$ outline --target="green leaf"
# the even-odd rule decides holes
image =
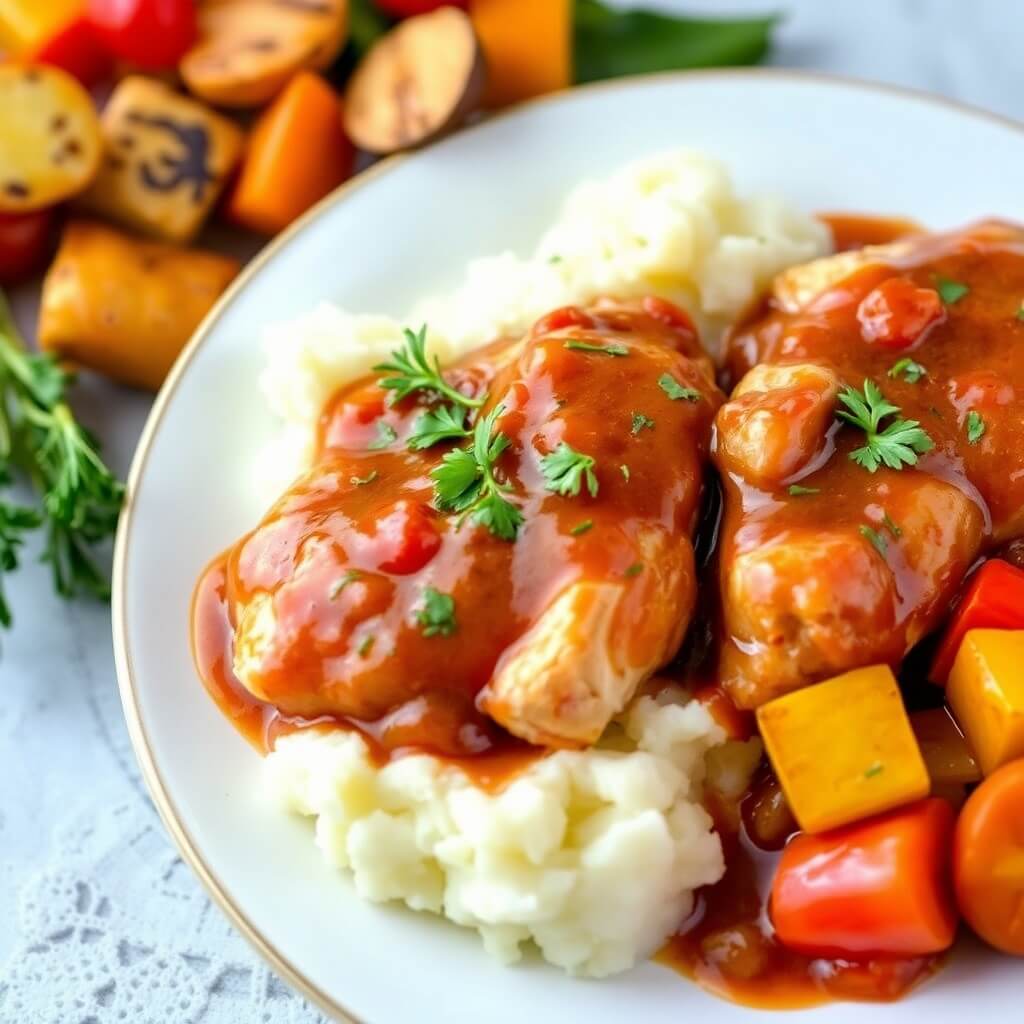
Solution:
[[[431,637],[436,635],[451,636],[457,629],[455,614],[455,603],[452,597],[429,586],[424,589],[423,604],[417,614],[417,620],[425,637]]]
[[[897,419],[880,431],[881,419],[900,413],[900,408],[887,401],[878,387],[871,380],[865,380],[862,393],[847,385],[837,398],[846,408],[837,412],[837,418],[863,431],[867,438],[867,444],[850,452],[849,458],[873,474],[883,465],[896,470],[902,469],[904,465],[915,465],[919,456],[934,448],[933,442],[917,421]]]
[[[791,496],[803,496],[819,494],[821,488],[803,486],[799,484],[790,484],[787,489],[787,493]]]
[[[632,419],[631,434],[635,436],[639,434],[642,429],[653,429],[655,425],[654,420],[639,412],[632,412]]]
[[[598,0],[574,0],[574,43],[575,81],[584,82],[664,70],[748,65],[760,62],[768,52],[772,30],[778,19],[775,15],[755,18],[713,19],[680,17],[643,10],[615,11]]]
[[[697,403],[702,397],[702,393],[695,389],[683,386],[670,373],[665,373],[658,379],[658,384],[668,397],[673,400],[684,400]]]
[[[391,425],[382,419],[378,419],[376,425],[376,439],[368,445],[368,450],[381,450],[388,447],[397,440],[397,433]]]
[[[566,341],[564,347],[567,349],[593,353],[614,357],[622,357],[627,356],[629,352],[628,347],[617,343],[612,343],[608,345],[599,345],[586,342],[576,339],[571,339]]]
[[[350,569],[345,572],[341,578],[333,583],[328,593],[329,600],[334,601],[347,586],[361,578],[362,574],[358,569]]]
[[[456,440],[470,436],[471,430],[465,426],[466,408],[456,405],[448,405],[425,413],[418,418],[414,425],[413,432],[408,439],[408,446],[415,450],[423,450],[443,441]]]
[[[907,383],[916,383],[927,374],[926,368],[922,365],[907,357],[899,359],[888,371],[887,374],[889,378],[896,379],[902,377]]]
[[[578,496],[585,480],[590,497],[596,497],[599,487],[597,478],[594,472],[595,461],[592,457],[579,452],[563,441],[553,452],[541,458],[540,465],[548,490],[566,496]]]
[[[643,564],[638,562],[631,565],[625,570],[623,575],[628,578],[632,578],[640,574],[643,569]]]
[[[902,535],[902,528],[892,520],[888,513],[885,513],[883,517],[883,526],[894,536],[892,537],[899,539]]]
[[[572,536],[579,536],[589,531],[593,526],[593,520],[588,519],[582,521],[574,526],[570,531]]]
[[[887,557],[887,542],[885,537],[869,526],[861,525],[859,531],[875,548],[884,559]]]
[[[439,466],[435,467],[431,475],[435,482],[435,500],[440,510],[457,512],[467,510],[477,499],[482,481],[482,471],[471,449],[456,449],[445,453]]]
[[[966,422],[966,429],[968,442],[972,445],[976,445],[981,439],[985,433],[986,427],[985,421],[977,411],[971,410],[968,414]]]
[[[970,288],[965,283],[938,275],[935,278],[935,286],[944,304],[948,306],[956,303],[970,292]]]
[[[398,402],[416,392],[424,391],[443,396],[456,403],[471,408],[478,408],[483,405],[484,397],[470,398],[446,383],[441,372],[440,362],[435,355],[432,365],[426,353],[426,335],[427,327],[424,323],[416,333],[407,328],[403,329],[405,343],[404,347],[391,353],[391,361],[375,365],[373,371],[391,375],[382,377],[378,382],[380,387],[392,392],[392,402]]]
[[[367,635],[361,642],[357,650],[358,655],[363,658],[366,658],[372,650],[375,642],[375,635]]]

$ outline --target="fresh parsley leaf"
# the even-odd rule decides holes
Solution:
[[[846,408],[836,413],[838,418],[863,431],[868,439],[866,445],[851,452],[849,458],[873,474],[882,465],[899,471],[905,465],[915,465],[919,456],[935,447],[930,437],[915,420],[896,419],[881,429],[881,421],[900,412],[900,408],[887,401],[878,387],[870,380],[865,380],[862,393],[847,385],[837,398]]]
[[[632,420],[631,433],[635,436],[639,434],[642,429],[653,429],[655,425],[654,420],[639,412],[632,412]]]
[[[425,412],[415,422],[412,434],[408,438],[408,446],[415,450],[423,450],[443,441],[456,440],[471,436],[472,430],[464,424],[467,411],[464,407],[456,405],[445,405],[438,409]]]
[[[417,620],[425,637],[431,637],[435,635],[450,636],[458,629],[455,615],[455,602],[450,595],[442,593],[427,585],[423,595],[423,604],[417,614]]]
[[[935,280],[935,286],[944,304],[948,306],[956,303],[970,292],[970,288],[966,284],[937,274]]]
[[[665,373],[658,379],[658,384],[668,397],[673,400],[685,400],[691,402],[699,402],[703,394],[698,390],[683,386],[670,373]]]
[[[579,536],[589,531],[594,525],[592,520],[588,519],[575,525],[570,531],[572,536]]]
[[[864,777],[867,779],[871,779],[881,774],[884,770],[884,765],[880,762],[876,761],[864,771]]]
[[[787,493],[791,496],[799,496],[814,495],[820,493],[820,488],[803,486],[799,484],[790,484],[787,489]]]
[[[398,402],[416,391],[424,391],[444,396],[453,402],[471,408],[478,408],[483,405],[484,397],[470,398],[447,384],[442,375],[439,359],[435,356],[432,366],[425,351],[427,326],[423,324],[417,333],[407,328],[403,330],[405,341],[404,348],[394,351],[390,362],[378,364],[373,367],[374,371],[392,375],[380,378],[379,386],[392,392],[392,402]]]
[[[892,520],[888,513],[885,513],[883,517],[883,526],[891,533],[893,537],[899,539],[902,535],[902,528]]]
[[[499,482],[494,474],[495,463],[511,443],[505,434],[494,433],[494,423],[504,410],[499,406],[476,422],[470,448],[447,451],[439,464],[431,473],[435,487],[435,503],[440,510],[460,513],[459,526],[467,516],[503,540],[514,540],[523,521],[522,511],[504,497],[512,488]]]
[[[361,578],[362,574],[358,569],[350,569],[345,572],[341,578],[333,583],[329,591],[328,596],[331,601],[335,600],[346,586]]]
[[[585,480],[590,497],[596,497],[599,486],[597,478],[594,472],[595,461],[592,457],[579,452],[563,441],[553,452],[541,458],[540,465],[547,489],[564,496],[578,496]]]
[[[353,476],[350,477],[350,482],[352,485],[357,487],[364,486],[378,479],[379,475],[378,471],[374,468],[370,473],[363,477]]]
[[[368,445],[368,450],[381,450],[388,447],[397,440],[397,433],[391,425],[382,419],[378,419],[376,425],[376,439]]]
[[[884,536],[869,526],[861,525],[858,531],[871,543],[884,559],[887,557],[888,544]]]
[[[623,357],[628,355],[629,351],[627,347],[618,343],[612,343],[608,345],[597,345],[582,341],[578,339],[570,339],[563,344],[566,349],[595,353],[613,357]]]
[[[642,563],[638,562],[632,564],[625,570],[623,575],[628,578],[632,578],[640,574],[643,569]]]
[[[927,374],[926,368],[908,357],[900,358],[888,371],[887,374],[889,378],[896,379],[902,377],[907,383],[916,383]]]
[[[986,429],[985,421],[977,411],[971,410],[968,414],[966,421],[966,428],[968,443],[975,446],[981,439],[985,433]]]
[[[625,464],[621,464],[619,468],[624,480],[628,483],[630,480],[631,475],[629,466]]]
[[[371,635],[367,635],[361,642],[357,650],[358,655],[363,658],[366,658],[372,650],[375,642],[375,636]]]

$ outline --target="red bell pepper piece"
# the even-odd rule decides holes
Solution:
[[[51,226],[53,217],[51,207],[42,210],[21,214],[0,214],[0,284],[16,283],[30,274],[42,264],[49,247]]]
[[[73,76],[86,88],[90,88],[110,77],[113,71],[113,57],[104,46],[86,16],[77,16],[42,44],[30,57],[31,62],[46,64],[60,68]]]
[[[159,70],[174,67],[195,42],[197,35],[196,5],[193,0],[88,0],[88,18],[105,45],[113,54],[146,70]]]
[[[962,641],[969,630],[980,628],[1007,629],[1024,629],[1024,570],[1019,569],[1000,559],[991,559],[978,570],[971,579],[947,627],[932,664],[929,677],[934,684],[945,685]]]

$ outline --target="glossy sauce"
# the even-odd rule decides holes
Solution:
[[[881,245],[909,236],[923,233],[924,229],[916,222],[903,218],[885,217],[845,213],[824,213],[818,215],[818,219],[824,222],[832,232],[835,251],[840,252],[857,249],[870,245]]]

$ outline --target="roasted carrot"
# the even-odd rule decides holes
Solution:
[[[570,0],[473,0],[470,11],[473,25],[484,51],[488,73],[488,83],[484,98],[485,106],[497,107],[545,93],[568,87],[571,81],[572,7]]]
[[[257,232],[276,234],[351,175],[354,151],[344,132],[339,98],[324,80],[310,71],[298,74],[259,119],[252,132],[238,181],[228,203],[228,215],[238,223]]]
[[[772,889],[771,918],[781,943],[811,956],[852,957],[880,954],[921,955],[942,951],[952,944],[958,918],[948,878],[954,819],[952,808],[944,799],[929,798],[869,820],[819,835],[800,835],[789,843],[782,854]]]
[[[954,847],[954,877],[957,899],[963,916],[978,935],[994,947],[1012,955],[1024,956],[1024,760],[1017,760],[1002,767],[984,781],[970,796],[957,823]]]

